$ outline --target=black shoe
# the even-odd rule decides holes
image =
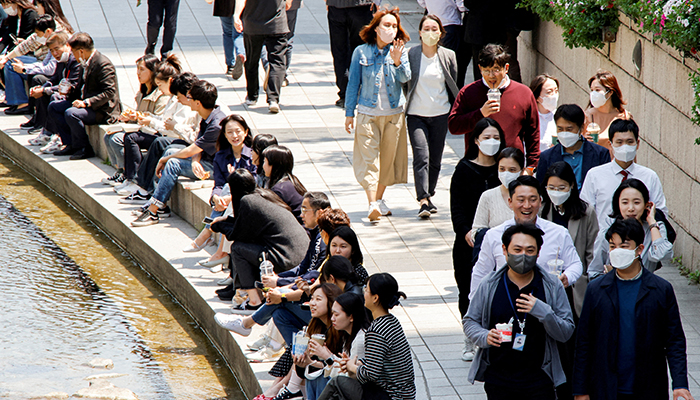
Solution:
[[[243,57],[240,55],[236,57],[236,60],[231,73],[230,74],[232,78],[232,79],[237,80],[242,76],[244,67],[244,62]]]
[[[148,45],[144,52],[145,55],[154,55],[155,50],[155,46],[153,45]]]
[[[234,69],[234,67],[232,66],[228,66],[226,71],[226,75],[232,76]]]
[[[218,289],[214,292],[217,294],[224,293],[229,291],[233,291],[233,284],[230,284],[226,286],[226,287]]]
[[[10,106],[8,105],[5,111],[5,114],[8,114],[17,109],[17,106],[15,105]]]
[[[0,108],[4,108],[13,107],[11,106],[4,101],[2,102],[0,102]]]
[[[433,214],[437,213],[438,211],[437,207],[434,205],[430,199],[428,199],[428,205],[430,213]]]
[[[263,303],[259,304],[256,306],[251,306],[248,302],[247,300],[242,303],[238,305],[231,308],[231,313],[233,314],[246,315],[250,315],[257,311],[263,304]]]
[[[217,293],[217,297],[218,296],[220,300],[230,302],[233,298],[235,295],[235,291],[234,289],[230,289],[230,290]]]
[[[421,218],[426,219],[430,217],[430,210],[428,204],[422,204],[419,211],[418,216]]]
[[[344,98],[340,98],[335,102],[335,106],[339,107],[344,109],[345,107],[345,103]]]
[[[7,115],[29,115],[33,114],[29,106],[28,105],[20,108],[10,109],[6,110],[5,113]]]
[[[153,213],[147,209],[135,220],[131,222],[131,225],[135,227],[140,227],[152,225],[156,224],[160,221],[157,213]]]
[[[30,129],[35,128],[35,117],[34,115],[31,119],[24,123],[20,124],[20,128],[25,129]]]
[[[171,209],[166,204],[166,206],[157,210],[157,214],[159,218],[166,218],[171,216]]]
[[[77,150],[74,154],[70,156],[70,160],[78,160],[91,158],[95,156],[94,151],[90,148],[82,148]]]
[[[74,148],[70,146],[65,146],[64,148],[53,153],[53,155],[58,156],[63,156],[72,155],[76,153],[79,149]]]
[[[289,390],[286,385],[285,385],[281,391],[272,399],[275,400],[301,400],[304,398],[302,392],[300,391],[294,392],[294,393]]]

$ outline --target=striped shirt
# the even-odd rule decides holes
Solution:
[[[363,384],[372,382],[378,385],[388,393],[392,400],[415,400],[416,396],[414,369],[409,346],[403,330],[397,319],[391,313],[374,319],[365,334],[365,357],[360,360],[363,364],[357,368],[357,381]]]

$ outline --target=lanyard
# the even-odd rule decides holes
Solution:
[[[510,295],[505,272],[503,276],[504,285],[506,289],[508,299],[512,309],[514,312],[516,322],[518,322],[520,329],[520,334],[524,334],[524,330],[526,322],[526,317],[527,313],[526,312],[524,317],[522,321],[518,318],[518,314],[515,307],[514,306],[512,299]]]

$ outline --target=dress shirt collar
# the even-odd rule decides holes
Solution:
[[[496,89],[502,90],[508,87],[511,81],[508,75],[506,74],[504,77],[504,78],[500,83],[498,88]],[[491,89],[483,77],[482,78],[482,83],[489,89]]]
[[[623,168],[618,164],[616,160],[610,161],[612,170],[615,175],[619,175],[622,170],[623,172]],[[626,170],[629,174],[628,179],[634,176],[636,167],[636,163],[634,161]]]

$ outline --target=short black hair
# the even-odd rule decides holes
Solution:
[[[56,24],[54,18],[49,14],[44,14],[39,17],[36,21],[35,30],[42,32],[46,32],[47,29],[51,29],[54,32],[56,28]]]
[[[311,191],[304,193],[304,199],[308,200],[309,204],[314,211],[323,210],[331,207],[330,202],[327,196],[324,192]]]
[[[535,177],[528,175],[522,175],[509,184],[508,188],[509,192],[509,197],[513,198],[512,197],[517,187],[522,186],[530,186],[536,189],[539,195],[541,188],[540,183]]]
[[[175,76],[171,82],[169,89],[172,95],[182,94],[186,96],[189,91],[198,79],[194,73],[190,72],[185,72],[176,76]]]
[[[609,127],[609,139],[612,143],[615,133],[622,132],[632,132],[637,142],[639,139],[639,128],[634,120],[617,119],[612,122]]]
[[[504,46],[497,44],[487,44],[479,53],[478,60],[478,64],[480,67],[487,68],[494,66],[494,65],[503,68],[510,60],[510,54],[506,50]]]
[[[216,102],[218,97],[218,93],[217,89],[215,85],[207,81],[203,80],[199,80],[193,84],[189,92],[189,94],[193,101],[199,101],[205,109],[212,109],[216,106]]]
[[[585,119],[585,114],[581,107],[575,104],[565,104],[558,107],[554,115],[554,122],[561,118],[565,120],[573,123],[580,128],[584,125]]]
[[[609,242],[614,234],[618,234],[623,242],[627,240],[633,241],[637,246],[644,243],[644,239],[645,235],[644,230],[640,222],[634,218],[622,219],[620,218],[615,220],[608,230],[606,232],[605,239]]]
[[[508,248],[514,234],[518,234],[519,233],[523,234],[528,235],[534,238],[536,242],[538,253],[542,246],[543,242],[543,238],[544,232],[534,224],[528,223],[524,224],[516,224],[506,229],[502,235],[502,243]]]
[[[525,156],[522,150],[516,148],[510,147],[501,150],[497,158],[497,164],[503,159],[509,158],[515,160],[520,166],[521,170],[525,168]]]
[[[611,218],[621,218],[621,213],[619,203],[621,192],[626,189],[631,188],[640,192],[646,205],[650,200],[650,194],[648,189],[644,183],[640,180],[635,178],[631,178],[622,182],[613,194],[612,203],[612,212],[610,215]],[[647,219],[648,209],[645,209],[641,217],[643,221]]]
[[[82,49],[92,51],[94,48],[94,41],[88,33],[84,32],[78,32],[73,34],[69,40],[68,43],[73,50],[78,50]]]

